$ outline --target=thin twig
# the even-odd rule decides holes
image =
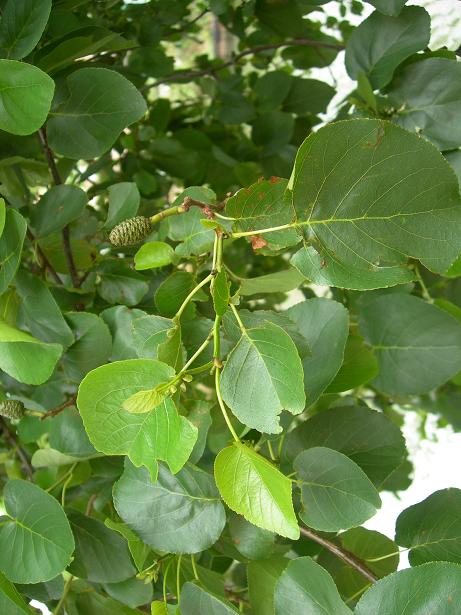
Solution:
[[[65,402],[57,407],[42,414],[42,415],[39,420],[44,420],[49,417],[54,416],[60,413],[65,409],[70,406],[75,405],[76,399],[76,395],[73,395],[70,399]]]
[[[15,436],[3,418],[1,418],[0,421],[5,437],[13,447],[15,450],[22,463],[23,468],[29,480],[32,480],[33,476],[34,470],[29,461],[28,457],[26,453],[19,444]]]
[[[227,61],[217,66],[201,70],[190,70],[178,71],[162,78],[151,84],[145,86],[142,90],[147,90],[162,84],[177,81],[184,79],[191,79],[209,75],[213,75],[217,72],[236,64],[245,56],[290,46],[302,46],[333,49],[340,50],[344,49],[344,45],[338,43],[334,43],[309,39],[293,39],[287,41],[271,44],[256,46],[245,50],[235,55]]]
[[[329,551],[344,562],[352,567],[360,573],[365,578],[372,583],[376,582],[378,578],[362,561],[353,554],[334,543],[326,539],[307,528],[300,526],[300,531],[302,535],[310,539],[323,547]]]
[[[59,185],[63,184],[62,178],[56,164],[53,153],[48,143],[46,132],[44,126],[38,130],[39,140],[55,185]],[[62,231],[63,244],[67,265],[69,269],[73,287],[78,288],[80,283],[78,274],[72,252],[70,237],[70,230],[68,224]]]
[[[181,26],[176,29],[170,29],[172,30],[165,35],[167,36],[171,36],[185,31],[199,20],[206,14],[210,11],[209,10],[208,8],[203,9],[198,15],[189,21],[186,22]]]

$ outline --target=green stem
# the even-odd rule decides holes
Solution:
[[[290,223],[282,225],[263,229],[256,230],[239,232],[230,234],[230,237],[234,239],[249,236],[253,236],[292,228],[298,225],[298,223]]]
[[[177,591],[177,595],[178,607],[180,604],[180,579],[181,565],[182,555],[181,553],[178,557],[177,564],[176,585]]]
[[[409,550],[409,548],[405,549],[404,549],[396,551],[380,557],[374,558],[368,558],[363,561],[374,563],[375,562],[377,562],[382,561],[391,557],[398,555],[400,556],[400,554],[405,552]]]
[[[194,554],[192,554],[191,557],[191,563],[194,576],[195,579],[200,582],[200,578],[199,577],[197,568]]]
[[[45,490],[49,493],[50,492],[58,486],[64,481],[66,480],[68,476],[72,474],[77,464],[78,463],[74,463],[68,471],[62,476],[53,484]]]
[[[240,443],[240,440],[232,425],[232,424],[226,410],[222,397],[220,387],[220,368],[217,367],[215,373],[215,385],[218,402],[229,430],[234,438],[235,442]]]
[[[178,206],[175,206],[161,211],[154,215],[150,217],[150,221],[152,225],[156,224],[165,218],[172,216],[179,215],[186,212],[188,210],[182,205]]]
[[[167,577],[169,570],[173,562],[173,559],[170,559],[166,566],[165,571],[163,577],[163,599],[165,603],[166,605],[167,603],[167,593],[166,589]]]
[[[269,453],[272,461],[276,461],[276,457],[273,450],[272,444],[270,440],[267,440],[267,444]]]
[[[183,374],[187,372],[188,373],[197,373],[196,370],[204,371],[203,366],[199,368],[195,368],[195,370],[188,370],[189,366],[193,364],[198,357],[206,348],[210,342],[213,335],[213,329],[205,340],[197,350],[186,363],[178,374],[177,377],[179,380]]]
[[[61,504],[64,509],[65,504],[65,500],[67,488],[73,477],[73,470],[69,475],[65,482],[64,481],[61,497]]]
[[[213,275],[210,274],[204,278],[201,282],[194,287],[185,299],[174,317],[172,321],[179,322],[180,318],[182,314],[193,297],[201,288],[209,283],[213,279]]]
[[[63,593],[54,611],[53,610],[53,615],[58,615],[66,600],[71,587],[71,585],[74,579],[73,575],[71,575],[67,580],[64,587]]]
[[[418,282],[420,285],[422,293],[422,295],[426,301],[430,303],[434,303],[434,300],[430,294],[428,289],[420,273],[419,269],[417,265],[416,264],[413,268]]]
[[[242,334],[246,334],[246,329],[241,319],[235,306],[231,303],[230,302],[230,306],[233,312],[239,326],[241,330]]]

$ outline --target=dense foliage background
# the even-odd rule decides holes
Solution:
[[[402,492],[411,485],[412,467],[401,431],[405,411],[437,416],[441,425],[461,429],[461,201],[457,175],[461,174],[461,69],[454,51],[430,48],[430,17],[424,8],[400,0],[338,1],[325,12],[322,0],[151,0],[139,5],[116,0],[0,0],[0,465],[0,613],[7,615],[31,614],[40,602],[56,615],[133,615],[137,613],[197,615],[318,615],[455,615],[461,598],[461,489],[443,489],[400,514],[393,537],[362,527],[381,505],[380,491]],[[330,83],[312,77],[312,70],[327,68],[339,57],[357,87],[343,98]],[[410,568],[396,572],[403,551],[408,552]]]

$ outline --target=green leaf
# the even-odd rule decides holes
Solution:
[[[137,252],[134,257],[136,270],[143,270],[165,266],[172,262],[172,258],[174,251],[170,245],[164,242],[152,241],[144,244]]]
[[[320,566],[309,557],[304,557],[291,560],[285,570],[281,575],[275,587],[275,615],[284,615],[288,612],[292,615],[351,615],[352,612],[341,599],[331,576]]]
[[[139,573],[144,569],[144,567],[147,557],[151,551],[150,547],[144,544],[138,536],[129,528],[124,523],[112,521],[109,517],[104,522],[105,526],[117,532],[126,539],[130,553]]]
[[[245,445],[240,443],[236,443],[220,451],[215,460],[215,477],[217,486],[224,501],[232,510],[244,516],[248,521],[256,526],[295,540],[299,538],[299,529],[293,508],[291,481],[267,460]]]
[[[133,324],[136,319],[146,316],[144,311],[137,309],[129,309],[128,307],[119,305],[108,308],[100,313],[100,316],[109,327],[113,340],[111,360],[114,361],[129,359],[138,357],[138,345],[134,339],[134,333]],[[144,359],[144,354],[139,356]],[[156,356],[150,358],[157,358]]]
[[[168,464],[172,472],[177,473],[187,460],[197,439],[197,430],[186,418],[179,415],[173,402],[168,399],[145,414],[132,414],[123,409],[123,402],[137,391],[151,389],[160,383],[169,381],[174,375],[174,369],[159,361],[144,359],[121,361],[99,367],[88,374],[80,384],[77,402],[87,432],[92,443],[96,449],[108,455],[127,455],[136,466],[145,465],[155,479],[157,468],[156,459],[162,459]]]
[[[407,615],[411,614],[420,615],[432,613],[439,615],[455,615],[459,603],[461,599],[461,569],[459,565],[447,563],[431,563],[419,567],[403,570],[390,575],[374,584],[362,597],[355,610],[355,615]]]
[[[374,486],[360,467],[348,457],[337,451],[323,447],[314,447],[300,453],[294,460],[294,467],[299,479],[303,509],[300,516],[307,526],[323,531],[337,531],[344,530],[359,526],[375,514],[377,509],[381,507],[381,500]]]
[[[28,333],[12,327],[5,323],[0,321],[0,368],[15,379],[26,384],[38,385],[47,381],[51,376],[63,350],[62,345],[55,343],[45,343],[33,337]]]
[[[175,249],[176,253],[182,257],[193,255],[199,255],[210,250],[213,244],[215,234],[212,230],[208,229],[202,225],[202,221],[207,220],[199,207],[192,207],[189,211],[178,216],[174,216],[168,219],[168,237],[174,241],[182,242]],[[212,205],[216,203],[216,195],[214,191],[205,187],[189,186],[173,201],[173,206],[177,206],[181,205],[186,197],[190,197],[206,204]]]
[[[68,516],[74,535],[76,544],[74,558],[69,568],[70,573],[82,579],[98,583],[113,583],[125,580],[133,576],[136,572],[131,560],[126,541],[119,534],[105,526],[101,521],[91,518],[76,511],[71,511]]]
[[[226,202],[226,215],[236,219],[233,225],[234,232],[245,232],[288,224],[294,221],[296,217],[293,207],[286,197],[287,180],[275,177],[269,180],[260,181],[247,188],[241,189]],[[268,247],[278,249],[295,244],[300,241],[301,237],[294,229],[289,229],[266,234],[264,238],[268,243]]]
[[[461,128],[460,123],[461,111],[458,102],[461,96],[460,78],[461,74],[461,66],[455,61],[445,58],[432,57],[419,62],[411,63],[400,71],[398,76],[393,82],[388,92],[389,101],[396,111],[392,121],[409,130],[415,131],[428,139],[441,150],[445,150],[457,148],[461,145]],[[426,87],[429,82],[432,87]]]
[[[263,110],[269,110],[278,108],[282,104],[289,92],[292,82],[293,77],[287,72],[283,70],[274,70],[262,74],[257,80],[253,88],[259,108]]]
[[[32,610],[12,583],[8,581],[6,577],[0,572],[0,606],[1,612],[10,615],[32,615]]]
[[[0,198],[0,238],[4,230],[6,219],[6,211],[5,200],[2,198]]]
[[[8,519],[0,526],[0,570],[14,583],[35,583],[52,579],[66,568],[70,561],[74,548],[74,540],[68,521],[62,508],[54,498],[38,487],[26,481],[20,480],[9,480],[3,490],[5,508]]]
[[[378,375],[379,370],[376,358],[370,349],[359,335],[349,335],[346,345],[344,356],[344,361],[338,373],[327,389],[327,393],[334,393],[346,391],[356,388],[368,382]]]
[[[460,513],[461,497],[461,490],[452,488],[436,491],[423,501],[408,508],[399,515],[396,524],[396,543],[404,547],[410,548],[409,559],[411,565],[416,566],[432,561],[450,561],[456,563],[461,563],[461,517]]]
[[[275,534],[266,530],[260,528],[247,521],[241,515],[232,515],[229,521],[229,531],[233,542],[237,550],[246,558],[250,560],[258,560],[265,559],[271,556],[275,547]]]
[[[401,395],[427,392],[441,385],[455,375],[461,368],[461,325],[448,313],[414,296],[406,294],[391,294],[365,299],[362,303],[360,313],[360,330],[367,342],[371,345],[378,360],[380,373],[373,383],[381,391],[391,395]]]
[[[407,0],[366,0],[368,3],[373,5],[378,10],[382,13],[386,15],[396,16],[400,13]]]
[[[4,229],[0,239],[0,295],[3,294],[14,277],[20,261],[23,244],[27,228],[26,222],[22,216],[14,210],[8,208],[6,212]]]
[[[162,316],[173,317],[194,286],[195,284],[192,274],[182,270],[178,270],[173,273],[160,284],[155,293],[154,299],[156,307]]]
[[[153,595],[153,587],[151,583],[146,583],[142,580],[136,577],[131,578],[117,583],[105,583],[104,588],[105,592],[114,599],[132,608],[144,605],[151,602]]]
[[[112,346],[112,340],[108,326],[100,317],[95,314],[87,312],[67,312],[66,318],[70,325],[76,340],[68,349],[63,359],[63,368],[68,378],[77,382],[80,382],[84,375],[93,369],[107,362],[111,354]]]
[[[143,414],[152,410],[161,404],[168,394],[168,387],[164,386],[169,383],[161,383],[152,389],[144,391],[144,390],[136,392],[125,400],[122,405],[126,411],[135,414]]]
[[[278,433],[282,431],[278,418],[283,408],[295,415],[304,411],[305,401],[302,366],[296,347],[288,334],[280,327],[270,322],[265,322],[262,326],[250,329],[245,329],[239,341],[228,356],[222,374],[221,383],[223,399],[238,419],[248,426],[267,433]]]
[[[168,335],[175,326],[172,320],[156,315],[145,315],[132,321],[131,327],[132,327],[133,342],[136,349],[137,355],[141,358],[159,359],[159,347],[169,339]]]
[[[430,143],[387,122],[379,120],[361,119],[334,123],[326,126],[309,136],[299,149],[289,187],[292,192],[292,201],[298,216],[298,225],[307,229],[319,246],[320,253],[330,255],[347,267],[362,272],[373,271],[378,266],[403,265],[407,256],[418,259],[431,271],[444,272],[461,251],[461,210],[457,179],[451,168]],[[323,161],[321,171],[318,162]]]
[[[279,556],[263,560],[249,562],[247,566],[247,573],[250,601],[255,615],[263,615],[274,614],[274,591],[277,580],[288,565],[289,560]]]
[[[105,223],[105,227],[112,228],[123,220],[135,217],[138,211],[140,203],[140,195],[136,183],[132,182],[122,182],[114,184],[108,188],[109,196],[109,204],[107,218]]]
[[[0,60],[0,129],[16,135],[28,135],[38,130],[44,123],[49,112],[54,91],[54,82],[50,77],[35,66],[14,60]]]
[[[101,155],[112,146],[123,129],[142,118],[146,110],[146,104],[140,93],[136,89],[126,78],[114,71],[103,68],[82,68],[67,76],[65,88],[56,99],[51,116],[47,126],[50,147],[57,153],[72,159],[93,158]]]
[[[284,99],[283,107],[285,111],[299,115],[303,115],[307,113],[317,114],[326,112],[328,105],[336,92],[331,86],[324,82],[313,79],[305,79],[297,77],[292,77],[291,87],[287,97]]]
[[[2,18],[0,24],[0,52],[3,57],[19,60],[29,54],[35,47],[39,41],[47,24],[51,9],[52,0],[42,0],[38,3],[33,0],[8,0],[5,7],[2,12]]]
[[[271,152],[289,143],[292,137],[294,129],[294,119],[292,115],[283,111],[274,110],[266,112],[258,115],[253,123],[252,132],[252,139],[257,146],[263,148],[267,151]]]
[[[31,219],[37,237],[43,237],[61,230],[68,224],[81,216],[87,203],[87,195],[83,190],[75,186],[69,185],[61,185],[50,188],[33,208]]]
[[[149,287],[146,278],[141,274],[134,271],[123,261],[108,260],[102,262],[98,269],[101,274],[101,281],[97,289],[102,298],[110,304],[121,304],[129,306],[137,305],[141,301],[148,291]]]
[[[195,553],[209,548],[217,541],[225,525],[225,513],[212,477],[205,472],[192,466],[186,466],[177,475],[172,475],[163,465],[159,466],[158,480],[153,484],[147,471],[127,463],[124,473],[114,487],[113,495],[115,508],[120,516],[134,532],[140,536],[143,542],[158,550],[173,553]]]
[[[65,320],[59,307],[50,291],[44,282],[37,277],[22,269],[17,275],[14,282],[16,290],[21,300],[20,309],[21,316],[31,333],[46,342],[57,343],[67,347],[73,343],[74,335]]]
[[[391,81],[394,71],[407,57],[429,46],[431,18],[424,8],[417,6],[404,8],[398,17],[384,15],[376,11],[360,24],[352,33],[347,44],[345,60],[347,72],[352,79],[357,79],[361,72],[367,76],[374,89],[381,88]]]
[[[239,278],[240,285],[239,294],[242,296],[250,296],[256,294],[261,294],[281,292],[287,292],[296,288],[304,281],[303,277],[295,268],[291,268],[253,278]]]
[[[290,263],[307,279],[316,284],[356,290],[369,290],[393,286],[410,282],[414,279],[414,273],[405,266],[384,266],[371,269],[352,269],[340,261],[333,255],[321,250],[317,252],[315,248],[304,243],[303,247],[291,257]]]
[[[215,277],[212,283],[211,290],[213,304],[215,312],[218,316],[222,316],[226,313],[230,299],[230,287],[225,270],[221,270]]]
[[[194,583],[184,583],[181,593],[181,611],[182,615],[230,615],[239,613],[239,611],[228,602],[207,592]]]
[[[75,408],[70,407],[52,418],[49,429],[49,438],[50,446],[64,454],[77,458],[87,458],[99,455],[89,440],[84,428],[82,420],[80,415]]]
[[[301,451],[315,447],[325,447],[339,451],[355,462],[367,475],[373,483],[379,487],[384,480],[401,464],[404,459],[406,452],[404,439],[398,427],[386,416],[365,406],[346,406],[338,408],[331,408],[312,417],[289,433],[288,433],[284,444],[283,455],[292,461]]]
[[[348,334],[349,321],[348,312],[340,303],[324,298],[315,298],[300,303],[290,308],[285,313],[297,326],[300,333],[306,340],[311,351],[310,355],[304,356],[302,362],[304,373],[304,382],[307,398],[307,406],[312,405],[329,385],[338,372],[343,362],[344,351]]]

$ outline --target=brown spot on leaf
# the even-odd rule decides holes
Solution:
[[[250,240],[253,250],[255,250],[263,248],[267,246],[268,244],[266,240],[263,237],[256,235],[252,236],[250,236]]]
[[[280,178],[275,176],[271,176],[269,180],[271,184],[276,184],[280,182]]]

